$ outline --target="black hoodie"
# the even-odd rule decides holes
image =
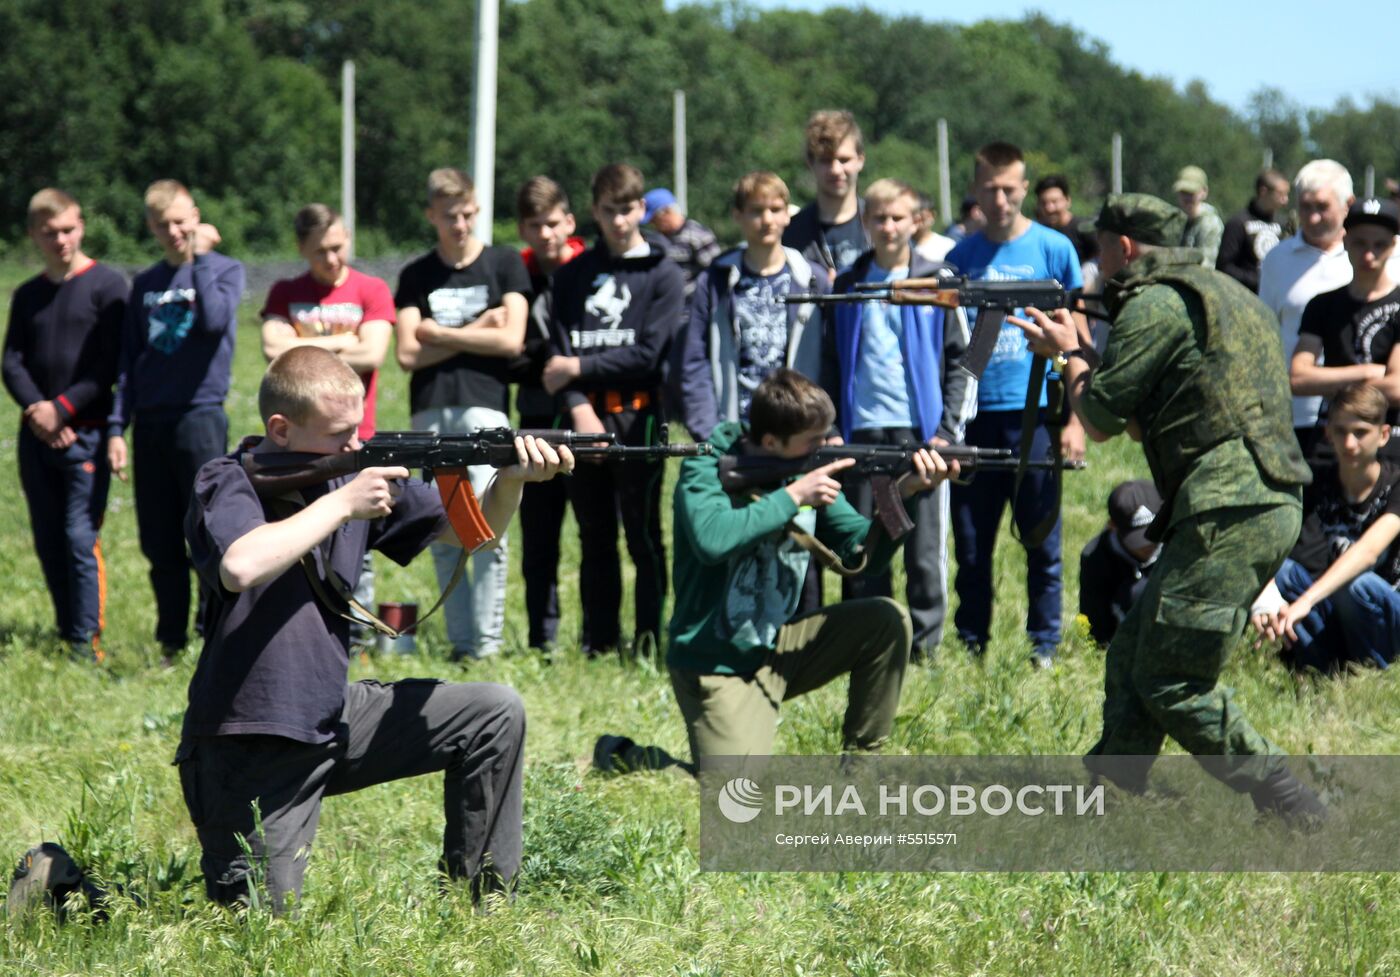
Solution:
[[[602,240],[557,271],[554,278],[550,343],[554,354],[580,357],[580,375],[561,394],[568,409],[587,401],[589,392],[616,391],[627,401],[635,394],[647,394],[653,404],[658,404],[662,382],[662,366],[684,303],[684,280],[681,268],[668,258],[662,244],[648,237],[649,254],[637,257],[614,257]]]

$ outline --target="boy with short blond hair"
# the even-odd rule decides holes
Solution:
[[[271,363],[258,395],[267,437],[247,440],[234,452],[201,468],[185,525],[195,563],[211,592],[209,632],[192,681],[177,756],[184,796],[202,848],[201,866],[211,900],[248,903],[259,865],[275,910],[299,895],[323,797],[424,773],[445,770],[442,873],[469,883],[472,897],[508,887],[520,864],[524,710],[518,695],[506,686],[416,680],[348,683],[348,625],[339,607],[323,606],[317,592],[332,592],[331,574],[352,585],[369,547],[405,565],[435,539],[451,532],[437,492],[400,467],[370,468],[301,490],[303,505],[287,516],[280,500],[259,497],[242,463],[245,452],[269,461],[284,453],[335,454],[358,449],[364,389],[359,376],[328,350],[304,345],[287,350]],[[572,455],[532,439],[518,439],[518,465],[501,469],[479,502],[485,521],[497,535],[505,529],[518,503],[522,482],[569,471]]]
[[[521,255],[530,276],[531,295],[525,351],[513,367],[517,386],[517,409],[522,429],[558,428],[562,421],[556,398],[544,390],[539,375],[549,355],[553,278],[556,271],[583,252],[586,243],[574,234],[577,225],[565,189],[549,177],[540,175],[528,179],[518,190],[516,210],[518,233],[526,246]],[[568,504],[566,484],[559,479],[527,485],[519,508],[529,647],[549,651],[555,644],[559,622],[558,571],[562,530]]]
[[[135,276],[128,303],[113,407],[108,422],[107,456],[113,472],[124,479],[128,453],[124,430],[131,425],[135,503],[141,548],[150,563],[157,614],[155,636],[168,662],[187,644],[190,609],[190,564],[181,527],[196,472],[203,464],[227,451],[228,420],[223,407],[230,385],[238,306],[246,283],[243,264],[214,250],[221,239],[216,227],[203,221],[191,192],[180,182],[165,178],[149,185],[144,196],[147,226],[164,251],[162,260]],[[207,596],[201,591],[201,610]]]
[[[759,170],[744,175],[734,186],[731,212],[745,243],[721,255],[699,278],[688,323],[677,344],[678,365],[673,369],[684,423],[697,442],[707,439],[719,422],[747,420],[754,389],[777,368],[787,366],[815,380],[821,375],[821,318],[812,304],[784,305],[783,298],[790,293],[827,292],[828,284],[797,250],[782,246],[782,235],[790,223],[788,186],[774,173]]]
[[[103,626],[105,597],[103,565],[99,537],[110,481],[103,434],[110,407],[128,286],[119,272],[88,257],[82,249],[84,224],[79,202],[61,190],[46,187],[33,195],[28,206],[27,229],[44,262],[44,271],[20,285],[13,295],[4,346],[3,383],[23,412],[16,445],[21,487],[26,497],[36,552],[52,600],[59,635],[80,658],[100,659],[98,637]]]
[[[599,169],[592,182],[592,214],[601,231],[599,243],[558,270],[554,278],[550,357],[541,373],[545,391],[560,395],[570,428],[583,433],[613,433],[620,444],[642,445],[656,440],[665,418],[661,409],[662,368],[684,303],[684,278],[659,241],[648,241],[641,232],[644,182],[640,170],[617,162]],[[636,568],[635,640],[641,647],[658,640],[667,584],[659,505],[664,462],[637,460],[583,466],[569,482],[569,497],[580,527],[582,558],[580,585],[584,616],[583,648],[593,654],[618,646],[620,639],[621,572],[617,557],[617,520],[620,511],[629,554]]]
[[[815,181],[818,198],[795,215],[784,234],[783,244],[800,252],[812,265],[826,268],[829,282],[853,263],[871,245],[861,218],[862,202],[859,194],[858,179],[865,161],[862,133],[852,113],[846,110],[823,110],[812,113],[805,130],[805,162]]]
[[[951,314],[932,306],[895,306],[881,300],[828,306],[824,327],[823,383],[836,405],[840,434],[848,443],[895,444],[914,442],[935,446],[962,443],[967,420],[975,414],[977,382],[957,367],[969,343],[968,325],[960,309]],[[864,221],[873,246],[835,280],[834,293],[852,293],[859,283],[883,284],[910,278],[950,276],[948,265],[928,261],[911,248],[919,202],[917,191],[903,182],[883,178],[870,186],[864,197]],[[918,498],[915,528],[905,542],[906,596],[914,626],[913,655],[930,655],[941,641],[946,606],[947,566],[948,490],[946,486]],[[842,588],[846,598],[890,596],[891,581],[887,572],[848,580]],[[852,488],[852,503],[866,516],[874,511],[874,500],[867,481]]]
[[[395,296],[398,363],[411,374],[410,395],[413,429],[445,433],[470,433],[478,429],[509,426],[508,407],[509,362],[524,349],[529,279],[519,255],[511,248],[484,245],[472,235],[478,210],[473,182],[465,173],[453,168],[439,168],[428,174],[426,218],[436,231],[437,247],[402,270]],[[472,556],[470,583],[451,592],[443,609],[453,660],[482,658],[499,652],[503,637],[508,559],[504,540],[499,548]],[[452,578],[461,554],[439,544],[433,551],[436,572],[443,587]],[[492,475],[490,466],[472,466],[469,473],[474,490],[481,492]]]

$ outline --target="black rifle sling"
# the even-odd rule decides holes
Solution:
[[[1036,429],[1039,425],[1039,394],[1045,379],[1047,359],[1036,354],[1032,360],[1031,370],[1023,413],[1017,464],[1013,485],[1011,529],[1014,537],[1028,547],[1040,546],[1050,533],[1060,518],[1062,479],[1062,448],[1060,436],[1062,426],[1063,384],[1057,379],[1048,383],[1047,422],[1054,462],[1051,473],[1054,498],[1052,507],[1041,520],[1024,537],[1020,534],[1014,514],[1030,458]]]
[[[463,579],[469,554],[464,546],[448,582],[432,607],[411,626],[401,630],[389,626],[356,599],[351,588],[334,573],[328,573],[324,580],[319,573],[311,552],[304,554],[299,560],[312,590],[325,609],[352,623],[367,624],[392,639],[416,631],[422,624],[442,607],[447,597]],[[282,519],[306,507],[300,492],[291,492],[270,500]]]

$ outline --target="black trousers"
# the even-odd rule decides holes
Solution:
[[[521,527],[522,567],[525,585],[525,599],[528,623],[528,644],[534,649],[556,641],[560,614],[558,590],[558,573],[562,528],[568,505],[567,479],[556,478],[545,482],[531,482],[524,485],[519,511]],[[521,429],[548,429],[557,427],[555,415],[543,416],[520,416]]]
[[[137,416],[133,426],[133,467],[134,491],[140,546],[151,567],[150,578],[155,595],[157,616],[154,638],[166,648],[181,648],[187,643],[190,612],[190,565],[184,532],[184,521],[197,471],[207,462],[228,452],[228,419],[221,406],[195,408],[174,417],[155,419]]]
[[[636,569],[635,597],[635,636],[649,633],[659,638],[662,608],[667,592],[667,575],[660,514],[664,461],[630,461],[599,463],[581,462],[567,481],[568,496],[580,528],[581,550],[580,591],[583,614],[582,642],[585,650],[604,650],[620,644],[621,569],[617,546],[618,522],[622,524],[628,553]],[[616,435],[617,444],[644,445],[653,439],[660,419],[656,410],[642,410],[603,415],[604,429]]]
[[[349,685],[335,740],[322,744],[307,744],[276,736],[212,736],[182,742],[176,758],[184,797],[202,848],[201,865],[209,898],[219,902],[249,901],[252,868],[261,866],[274,909],[283,909],[288,895],[300,896],[307,858],[318,827],[322,798],[408,777],[445,771],[442,870],[450,877],[472,880],[475,888],[488,870],[499,880],[510,880],[517,874],[521,860],[523,763],[525,712],[520,696],[509,687],[488,683],[447,683],[424,679],[409,679],[387,684],[367,680]],[[261,832],[252,813],[256,801]],[[238,841],[246,838],[252,858]]]

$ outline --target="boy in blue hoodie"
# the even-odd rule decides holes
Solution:
[[[951,314],[931,306],[895,306],[879,300],[828,307],[824,333],[823,383],[837,407],[837,421],[843,440],[861,444],[923,443],[935,446],[962,443],[966,421],[975,413],[977,382],[957,366],[968,345],[969,331],[961,309]],[[911,247],[918,209],[918,194],[911,186],[885,178],[872,184],[864,197],[864,219],[873,247],[835,280],[834,292],[852,293],[858,283],[880,283],[948,275],[947,266],[922,259]],[[905,539],[906,596],[914,626],[913,655],[931,654],[941,640],[946,604],[947,574],[946,541],[949,505],[947,486],[918,498],[914,531]],[[890,596],[889,572],[847,580],[843,588],[845,598]],[[868,481],[853,487],[852,503],[865,516],[874,510]]]
[[[107,429],[107,453],[112,472],[125,481],[128,451],[123,431],[131,424],[135,505],[141,549],[150,563],[157,613],[155,635],[168,662],[187,642],[190,611],[190,564],[182,526],[196,474],[204,463],[227,452],[228,421],[223,405],[230,386],[237,313],[246,280],[242,263],[212,250],[222,240],[214,226],[203,222],[190,190],[174,179],[152,182],[144,195],[147,225],[163,250],[163,259],[136,276],[128,300],[114,402]]]

